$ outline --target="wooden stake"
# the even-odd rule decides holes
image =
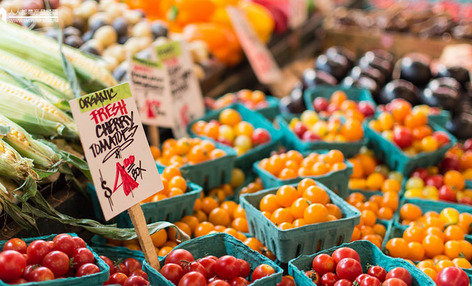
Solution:
[[[159,147],[160,143],[160,139],[158,127],[156,126],[147,125],[147,129],[149,140],[152,146]]]
[[[137,234],[138,239],[146,260],[155,270],[160,271],[160,266],[157,254],[148,230],[144,214],[141,207],[139,203],[129,208],[128,211],[130,217]]]

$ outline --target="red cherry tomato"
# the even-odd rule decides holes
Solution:
[[[262,265],[257,266],[253,272],[252,275],[252,281],[268,276],[269,276],[275,273],[275,271],[270,265],[264,264],[260,264]]]
[[[79,248],[74,251],[74,253],[72,257],[75,264],[74,263],[74,268],[77,269],[81,266],[85,264],[89,263],[93,264],[95,260],[93,253],[87,248]]]
[[[313,270],[314,270],[320,275],[322,275],[328,272],[334,272],[335,266],[335,262],[333,258],[330,255],[326,254],[319,254],[313,259],[312,264]]]
[[[100,272],[100,268],[96,265],[92,263],[87,263],[82,265],[78,268],[78,269],[76,273],[76,277],[79,277],[89,275]]]
[[[82,248],[86,248],[86,244],[84,240],[82,238],[78,237],[72,237],[73,240],[75,244],[75,249]]]
[[[133,273],[135,271],[139,269],[142,269],[142,265],[137,259],[133,258],[128,258],[124,260],[123,263],[127,268],[129,273]]]
[[[0,253],[0,279],[4,281],[12,280],[16,279],[21,278],[25,270],[26,266],[26,260],[23,254],[19,252],[12,250],[8,250]]]
[[[146,286],[151,284],[147,281],[147,280],[140,276],[131,276],[127,278],[124,283],[123,286]]]
[[[385,280],[387,273],[385,269],[383,267],[379,266],[373,266],[369,268],[367,273],[372,276],[375,277],[381,281],[379,282],[383,282]]]
[[[28,259],[27,264],[39,264],[43,261],[44,256],[52,250],[49,243],[43,240],[34,240],[27,248],[27,253]]]
[[[360,263],[356,260],[352,258],[344,258],[337,264],[336,268],[336,272],[339,278],[342,279],[346,279],[350,281],[354,281],[358,276],[362,274],[362,267]]]
[[[8,281],[8,284],[12,285],[16,285],[23,284],[29,282],[26,279],[22,278],[18,278],[13,280]]]
[[[110,276],[115,273],[114,265],[113,261],[109,258],[105,256],[99,256],[109,267],[110,268],[109,270]]]
[[[360,258],[358,253],[354,250],[350,248],[346,247],[343,247],[338,249],[333,252],[332,256],[335,262],[336,263],[340,263],[338,262],[345,258],[352,258],[360,262]]]
[[[126,280],[127,278],[128,280],[128,276],[123,273],[119,272],[112,274],[107,282],[108,285],[119,284],[119,285],[123,285]]]
[[[295,282],[294,282],[293,278],[287,276],[283,276],[281,282],[276,285],[277,286],[296,286]]]
[[[389,278],[391,279],[386,279],[382,284],[382,286],[407,286],[407,285],[403,280],[396,278]]]
[[[160,273],[167,279],[173,283],[173,284],[177,285],[182,277],[185,273],[184,269],[179,265],[174,263],[166,263],[161,269]]]
[[[240,262],[234,257],[230,255],[226,255],[221,257],[215,262],[215,264],[213,268],[215,272],[215,274],[221,278],[226,280],[230,280],[238,276],[240,271]]]
[[[42,266],[35,269],[30,273],[29,278],[29,282],[38,282],[51,280],[55,279],[53,272],[48,268],[46,267],[42,267]]]
[[[124,264],[125,263],[119,263],[119,264],[114,266],[114,269],[115,273],[122,273],[126,275],[127,277],[129,274],[129,272],[127,268]]]
[[[76,248],[76,244],[73,239],[71,235],[67,234],[60,234],[53,238],[54,248],[53,246],[54,250],[62,251],[70,257],[72,257]]]
[[[321,278],[320,280],[321,286],[334,286],[334,285],[339,279],[337,275],[331,272],[327,273],[325,273]]]
[[[212,257],[206,256],[208,257],[201,258],[197,260],[205,269],[207,273],[207,277],[214,277],[215,275],[214,269],[213,269],[215,262],[216,264],[216,259],[215,259]]]
[[[3,247],[3,251],[10,250],[14,250],[21,253],[25,254],[27,250],[27,244],[22,239],[18,238],[12,238],[5,243]]]
[[[381,284],[380,280],[375,277],[371,276],[370,276],[366,278],[360,283],[360,286],[381,286]]]
[[[188,272],[190,273],[186,273],[180,280],[178,284],[178,286],[207,286],[206,279],[201,273],[195,272]]]
[[[230,285],[233,286],[245,286],[249,285],[249,283],[245,278],[241,277],[237,277],[235,278],[230,281]]]
[[[223,280],[216,280],[211,282],[207,285],[210,286],[232,286],[229,283]]]
[[[356,282],[360,284],[365,278],[369,277],[369,275],[367,274],[362,274],[358,276],[355,280]]]
[[[248,262],[242,259],[238,259],[239,263],[240,263],[240,267],[239,276],[244,277],[244,278],[248,277],[251,271],[251,268]]]
[[[130,277],[133,276],[140,276],[147,280],[148,282],[149,278],[148,280],[148,274],[144,271],[142,269],[138,269],[136,270],[132,273],[131,273]]]
[[[203,265],[195,261],[192,262],[188,263],[187,263],[183,265],[183,268],[186,273],[194,271],[200,273],[207,279],[212,277],[208,277],[207,271]]]
[[[42,262],[42,266],[44,266],[48,268],[53,272],[55,277],[60,277],[66,274],[69,270],[69,257],[64,252],[56,250],[49,252],[44,258]]]
[[[447,267],[440,271],[437,276],[436,281],[437,286],[452,286],[450,285],[459,286],[468,286],[470,282],[468,277],[466,273],[461,269],[457,267]]]
[[[345,279],[341,279],[337,281],[334,285],[335,286],[351,286],[354,284],[350,281]]]
[[[388,272],[386,276],[386,279],[393,278],[397,278],[403,281],[409,286],[410,286],[412,282],[412,278],[410,273],[405,268],[401,267],[396,267]]]
[[[182,266],[183,268],[182,261],[188,262],[192,262],[195,261],[195,260],[192,254],[188,251],[184,249],[178,249],[171,251],[167,256],[165,260],[165,264],[170,263],[174,263]]]

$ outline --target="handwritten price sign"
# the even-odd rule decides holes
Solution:
[[[150,196],[163,189],[163,186],[150,150],[138,112],[137,108],[128,83],[125,83],[78,98],[70,101],[71,109],[79,131],[80,137],[90,169],[101,207],[106,220],[110,219]]]
[[[259,81],[264,84],[271,84],[279,81],[282,77],[281,71],[270,52],[258,37],[243,11],[239,8],[233,7],[227,7],[227,11],[235,31],[243,49]]]
[[[169,41],[171,42],[161,43],[154,46],[155,52],[154,56],[167,68],[169,79],[173,105],[172,111],[174,115],[174,122],[173,127],[174,136],[179,138],[184,136],[188,136],[186,129],[187,124],[192,120],[203,116],[205,111],[199,83],[193,72],[193,61],[184,41]]]
[[[140,59],[133,56],[129,58],[128,78],[130,79],[130,87],[136,100],[142,121],[145,124],[170,128],[173,126],[173,104],[170,92],[169,81],[167,70],[160,62]]]

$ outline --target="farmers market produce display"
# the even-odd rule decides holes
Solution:
[[[380,49],[362,50],[359,57],[347,48],[332,46],[319,55],[288,95],[279,99],[264,86],[246,86],[240,90],[224,90],[218,98],[205,98],[205,114],[182,125],[182,136],[170,136],[163,129],[150,149],[164,188],[135,205],[143,211],[143,226],[148,225],[150,244],[144,244],[132,212],[124,212],[105,222],[96,194],[108,184],[94,186],[75,122],[70,111],[69,101],[128,81],[128,55],[154,61],[154,46],[173,40],[186,40],[194,65],[193,71],[201,81],[220,67],[228,74],[248,64],[226,8],[231,6],[240,9],[260,41],[267,44],[274,33],[295,37],[301,28],[289,28],[295,1],[165,0],[153,6],[147,1],[82,0],[42,1],[3,0],[0,5],[9,12],[24,9],[58,9],[58,25],[25,21],[20,25],[0,21],[0,204],[5,219],[4,241],[0,242],[0,284],[53,285],[184,285],[206,286],[266,285],[377,286],[470,285],[472,277],[472,151],[470,77],[467,69],[438,64],[424,53],[396,54]],[[383,11],[346,14],[339,8],[331,19],[337,25],[366,27],[359,15],[366,15],[376,28],[431,37],[450,35],[465,40],[469,24],[443,12],[453,7],[443,6],[439,15],[428,9],[417,15],[395,5]],[[85,194],[91,200],[80,208],[93,210],[94,217],[74,218],[53,207],[56,190],[70,188],[76,198]],[[50,221],[60,222],[64,229],[43,228]],[[22,232],[8,232],[9,225],[16,225]],[[148,126],[148,136],[156,138],[153,126]],[[157,257],[155,265],[149,258],[149,250]],[[312,3],[307,0],[305,10],[310,11]]]

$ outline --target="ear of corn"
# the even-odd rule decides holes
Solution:
[[[73,99],[73,95],[71,87],[69,83],[64,79],[48,71],[18,57],[4,51],[0,50],[0,66],[10,71],[23,76],[27,78],[36,80],[41,81],[58,90],[67,97],[63,98],[68,100]]]
[[[38,178],[37,174],[33,171],[33,160],[22,157],[18,152],[7,143],[3,140],[0,140],[0,176],[13,179],[20,179],[24,180],[30,176],[36,179]]]
[[[4,141],[10,145],[23,156],[28,158],[33,159],[34,165],[42,167],[49,168],[59,161],[59,156],[49,147],[39,141],[33,139],[29,133],[28,133],[21,127],[2,115],[0,115],[0,136],[2,136]]]
[[[78,137],[76,126],[72,118],[55,106],[33,93],[10,84],[0,81],[0,113],[9,119],[22,127],[31,134],[50,137],[61,135],[65,137]]]
[[[66,111],[70,111],[70,106],[67,99],[68,96],[58,90],[43,82],[38,80],[32,80],[20,75],[14,73],[6,69],[2,69],[0,66],[0,81],[7,83],[29,91],[45,99],[49,102],[53,104],[62,110]]]
[[[64,72],[60,56],[58,43],[40,34],[17,25],[0,21],[0,49],[8,52],[26,60],[51,72],[65,79],[67,78]],[[65,56],[75,68],[80,85],[83,90],[89,93],[118,84],[113,77],[106,69],[98,64],[95,60],[76,49],[67,46],[63,46],[63,52]]]

